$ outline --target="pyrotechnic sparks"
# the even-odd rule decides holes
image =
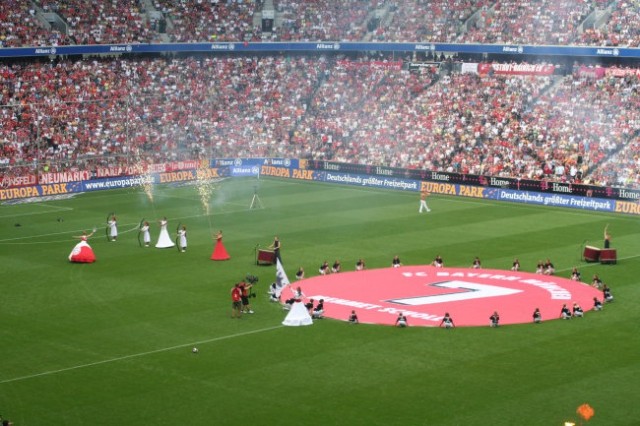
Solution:
[[[196,179],[195,183],[205,215],[209,216],[210,212],[210,198],[215,188],[212,178],[209,166],[205,160],[201,161],[197,170],[196,171]]]
[[[150,173],[149,169],[143,164],[141,160],[138,160],[135,165],[136,172],[141,179],[141,186],[147,197],[152,204],[154,200],[153,195],[153,178]]]

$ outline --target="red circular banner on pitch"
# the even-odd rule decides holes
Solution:
[[[360,323],[394,324],[399,311],[405,314],[411,326],[438,326],[447,311],[457,326],[489,326],[489,318],[496,310],[500,316],[500,324],[531,323],[534,309],[539,307],[543,320],[558,319],[564,303],[571,309],[574,303],[578,303],[585,312],[592,309],[595,297],[602,301],[602,292],[586,284],[561,277],[499,270],[457,268],[439,268],[424,265],[337,273],[298,281],[307,299],[324,299],[325,316],[346,321],[352,310],[356,310]]]

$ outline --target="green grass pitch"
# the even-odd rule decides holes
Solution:
[[[561,425],[567,420],[580,421],[575,408],[586,402],[596,410],[588,425],[638,425],[640,417],[640,309],[640,220],[636,217],[440,196],[430,197],[431,214],[418,214],[418,194],[275,179],[231,179],[218,183],[204,202],[211,207],[207,216],[196,186],[156,186],[151,201],[142,189],[88,193],[66,200],[0,206],[0,350],[0,413],[18,426],[63,425],[488,425]],[[323,260],[340,259],[348,271],[361,256],[369,268],[388,267],[395,253],[407,264],[428,264],[439,253],[447,266],[470,266],[474,256],[480,256],[484,268],[508,269],[516,256],[525,271],[534,271],[536,262],[550,257],[562,277],[577,265],[586,281],[597,272],[612,289],[616,300],[599,313],[588,312],[582,321],[546,321],[541,325],[443,329],[415,327],[402,330],[380,325],[358,325],[327,319],[308,327],[282,327],[283,310],[269,301],[265,291],[276,275],[274,266],[255,266],[255,246],[268,246],[277,234],[282,241],[282,259],[290,279],[299,265],[312,277]],[[136,228],[143,217],[152,223],[152,240],[158,237],[157,219],[167,216],[172,234],[179,222],[187,226],[190,246],[184,255],[173,249],[140,248]],[[231,320],[229,289],[249,272],[260,277],[253,303],[255,314]],[[584,241],[600,247],[604,225],[608,224],[620,259],[617,265],[586,264],[579,259]],[[74,243],[71,237],[96,226],[97,232],[90,242],[99,260],[92,265],[70,264],[66,259]],[[222,229],[230,262],[209,261],[217,229]],[[107,242],[104,225],[109,211],[118,216],[120,236],[116,243]],[[248,209],[255,191],[264,208]]]

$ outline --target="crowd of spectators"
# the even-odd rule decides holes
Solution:
[[[355,41],[491,43],[512,44],[571,44],[640,47],[640,0],[609,1],[543,0],[518,1],[514,0],[354,0],[347,2],[324,0],[273,0],[276,14],[271,32],[263,33],[259,16],[264,6],[263,0],[152,0],[148,9],[144,0],[114,0],[106,2],[87,2],[80,0],[36,0],[32,2],[6,0],[0,3],[0,47],[10,47],[79,44],[177,42],[250,41]],[[39,10],[57,14],[66,24],[67,30],[59,31],[40,21],[37,14]],[[604,22],[597,21],[597,27],[584,29],[580,26],[591,12],[609,9]]]
[[[356,41],[363,40],[368,31],[367,20],[369,13],[375,11],[382,2],[377,0],[355,0],[348,2],[340,2],[329,0],[276,0],[274,4],[282,22],[275,27],[271,39],[279,41]]]
[[[205,1],[201,0],[153,0],[155,10],[162,12],[165,19],[170,20],[172,24],[167,31],[172,42],[190,42],[261,41],[261,26],[254,25],[253,18],[262,2],[214,0]]]
[[[455,42],[463,32],[463,25],[475,12],[489,4],[489,0],[436,0],[432,1],[416,0],[406,0],[404,1],[397,1],[390,4],[390,20],[386,21],[374,30],[373,41],[388,42]]]
[[[122,43],[148,43],[154,39],[148,22],[142,12],[142,7],[139,0],[114,0],[102,2],[88,2],[81,0],[37,0],[44,12],[55,12],[67,23],[67,34],[70,44],[99,44]]]
[[[637,76],[593,78],[578,73],[564,77],[460,74],[440,75],[434,67],[411,72],[399,61],[380,60],[366,56],[361,58],[261,56],[257,57],[221,57],[93,59],[0,64],[0,165],[22,167],[45,164],[55,168],[107,166],[145,161],[155,162],[206,157],[246,157],[263,156],[305,158],[487,175],[640,187],[640,140],[640,82]]]
[[[577,2],[573,0],[533,0],[524,2],[519,0],[499,0],[490,8],[483,8],[480,13],[480,17],[469,31],[460,38],[465,42],[511,44],[532,44],[555,45],[571,44],[578,33],[578,25],[594,10],[591,2]]]
[[[636,74],[623,77],[609,77],[605,80],[585,83],[597,86],[597,96],[586,101],[597,102],[598,115],[593,115],[600,122],[594,123],[596,128],[600,130],[600,137],[607,137],[610,143],[615,143],[618,149],[593,171],[590,176],[590,180],[597,184],[616,185],[629,187],[640,188],[640,98],[638,94],[640,90],[640,75]],[[603,129],[600,125],[602,120],[607,120],[609,128]]]
[[[26,45],[37,46],[66,44],[66,37],[58,31],[51,29],[47,29],[44,24],[37,19],[35,9],[27,2],[20,0],[3,0],[0,4],[0,48],[5,47],[20,47]]]
[[[118,60],[110,59],[0,65],[0,91],[3,107],[0,111],[0,164],[27,165],[35,161],[63,166],[112,165],[144,159],[149,162],[193,158],[203,153],[225,156],[287,155],[286,146],[279,142],[288,138],[287,131],[304,112],[319,73],[323,70],[323,60],[287,59],[281,57],[253,58],[238,57],[223,59],[208,57],[170,60],[166,59]]]
[[[640,27],[636,24],[640,19],[640,0],[626,0],[617,3],[605,25],[600,28],[594,28],[586,29],[580,36],[577,44],[594,45],[617,46],[640,47]]]

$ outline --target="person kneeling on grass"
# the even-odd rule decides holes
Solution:
[[[320,266],[318,272],[322,275],[326,275],[329,271],[329,265],[327,261],[325,260]]]
[[[573,316],[576,317],[580,318],[583,317],[584,312],[578,303],[574,303],[573,305],[572,312]]]
[[[324,299],[320,299],[318,303],[314,309],[313,308],[312,317],[315,319],[322,319],[324,316]]]
[[[567,308],[566,304],[563,304],[560,315],[560,318],[563,319],[567,320],[572,318],[572,314],[568,307]]]
[[[613,297],[611,291],[611,289],[605,284],[604,284],[602,289],[604,301],[607,302],[611,302],[613,301]]]
[[[314,299],[309,299],[309,302],[305,303],[305,307],[310,315],[312,315],[314,308]]]
[[[272,302],[280,302],[280,296],[278,290],[278,286],[276,282],[275,282],[271,284],[269,291],[269,300]]]
[[[408,327],[408,322],[406,316],[405,317],[401,311],[395,321],[395,326],[398,327],[405,328],[403,327]]]
[[[596,297],[593,298],[594,303],[593,310],[598,311],[602,310],[603,306],[601,301]]]

